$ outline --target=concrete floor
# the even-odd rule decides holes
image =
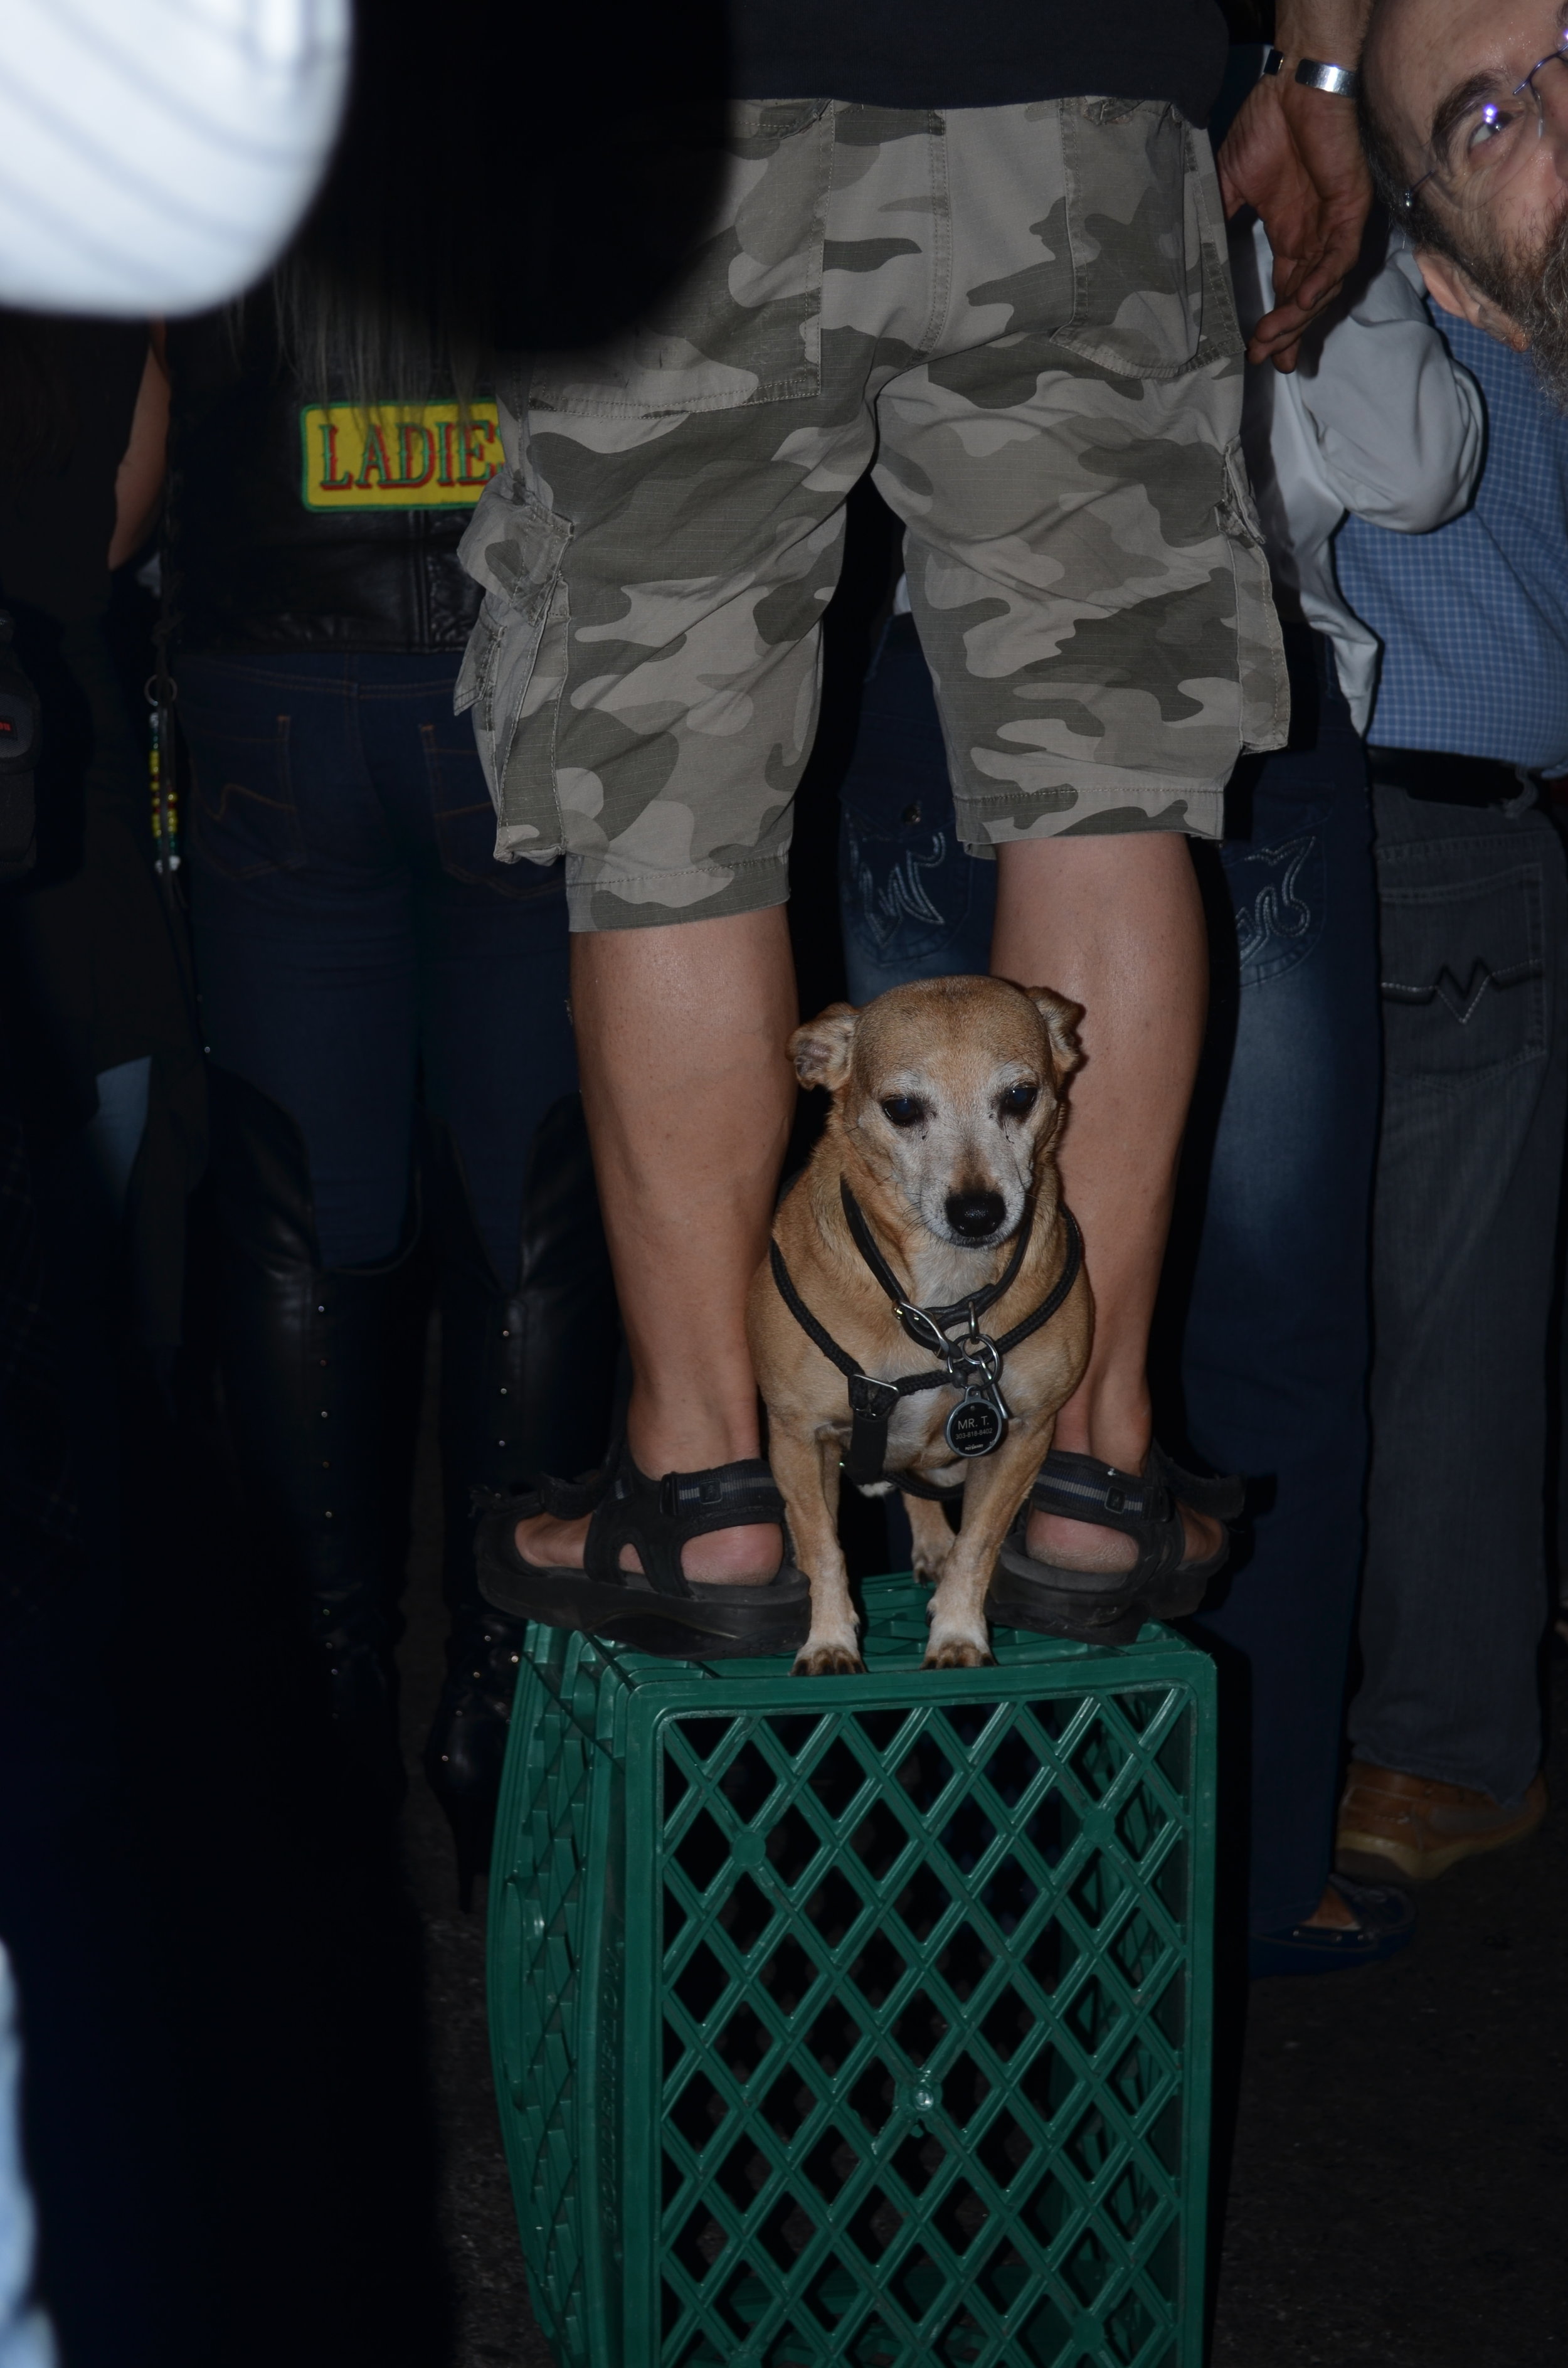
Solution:
[[[1558,1810],[1528,1850],[1458,1869],[1424,1900],[1417,1942],[1403,1959],[1372,1972],[1257,1985],[1233,1996],[1221,2016],[1232,2071],[1219,2117],[1234,2130],[1217,2293],[1213,2368],[1546,2368],[1568,2353],[1568,2078],[1563,1966],[1568,1965],[1568,1816]],[[430,2074],[439,2151],[438,2223],[452,2290],[452,2368],[546,2368],[550,2357],[531,2319],[490,2091],[484,2021],[483,1902],[467,1919],[458,1912],[446,1829],[417,1770],[417,1750],[438,1678],[441,1622],[434,1575],[434,1475],[426,1430],[403,1660],[412,1783],[403,1832],[408,1874],[422,1921]],[[1560,1736],[1568,1704],[1568,1658],[1554,1662]]]

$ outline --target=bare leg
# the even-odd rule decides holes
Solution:
[[[1096,1316],[1090,1362],[1079,1388],[1057,1417],[1056,1445],[1138,1473],[1151,1444],[1152,1422],[1146,1372],[1147,1343],[1168,1228],[1182,1135],[1197,1067],[1207,1008],[1207,948],[1199,894],[1187,843],[1180,834],[1153,832],[1018,842],[1001,847],[992,971],[1025,985],[1048,985],[1083,1004],[1085,1066],[1074,1082],[1061,1162],[1067,1199],[1082,1226]],[[1029,1553],[1064,1568],[1111,1570],[1129,1567],[1138,1550],[1130,1537],[1032,1511],[1026,1541]],[[1189,1559],[1219,1545],[1218,1525],[1184,1509]]]
[[[783,1047],[798,1016],[785,911],[773,907],[758,913],[574,938],[573,998],[586,1120],[634,1377],[628,1418],[631,1454],[645,1474],[705,1468],[759,1452],[756,1386],[743,1326],[745,1291],[766,1248],[796,1087]],[[688,1543],[683,1565],[691,1579],[766,1581],[778,1567],[783,1546],[779,1530],[769,1525],[714,1532]],[[539,1520],[518,1524],[518,1549],[533,1562],[580,1567],[586,1523]]]

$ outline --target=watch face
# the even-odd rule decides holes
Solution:
[[[949,1416],[945,1428],[945,1436],[949,1446],[956,1454],[966,1457],[983,1455],[994,1451],[1005,1434],[1006,1425],[996,1408],[985,1399],[965,1398]]]

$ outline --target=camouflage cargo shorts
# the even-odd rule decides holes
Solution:
[[[500,387],[506,465],[486,488],[461,549],[485,596],[460,681],[498,811],[497,857],[549,861],[564,850],[573,928],[589,931],[729,915],[784,901],[792,802],[813,738],[823,613],[838,577],[847,493],[867,470],[904,524],[910,600],[936,684],[962,836],[977,853],[1025,837],[1155,829],[1219,836],[1223,785],[1240,752],[1283,744],[1289,697],[1262,541],[1239,448],[1243,360],[1210,146],[1168,105],[1085,98],[932,114],[821,101],[744,102],[733,110],[717,219],[656,315],[593,354],[528,358]]]

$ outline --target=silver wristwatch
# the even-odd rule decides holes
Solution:
[[[1303,58],[1296,66],[1293,78],[1298,85],[1321,90],[1333,95],[1355,97],[1359,88],[1359,73],[1334,63]],[[1278,75],[1287,63],[1283,52],[1272,46],[1266,51],[1262,70],[1263,76]]]

